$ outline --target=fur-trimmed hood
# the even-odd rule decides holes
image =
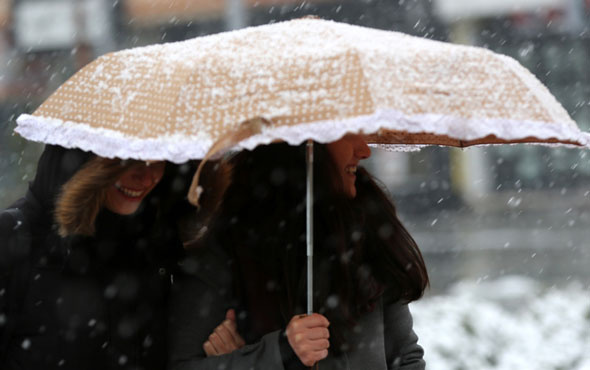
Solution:
[[[36,223],[36,228],[43,227],[51,227],[53,224],[53,216],[55,209],[55,204],[63,186],[67,182],[78,172],[80,168],[92,158],[93,154],[79,150],[73,149],[67,149],[60,146],[50,145],[46,145],[44,150],[38,162],[35,178],[30,185],[26,197],[28,200],[27,204],[34,204],[36,209],[33,215],[29,216],[32,222]]]

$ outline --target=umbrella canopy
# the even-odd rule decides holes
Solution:
[[[180,162],[201,158],[221,148],[253,148],[258,145],[282,140],[295,145],[309,139],[324,143],[336,140],[348,132],[362,132],[370,143],[388,146],[429,144],[457,146],[526,142],[590,146],[590,134],[581,132],[562,107],[541,83],[515,60],[481,48],[456,45],[390,32],[316,19],[300,19],[171,43],[131,49],[104,55],[78,72],[53,93],[32,115],[22,115],[18,118],[16,131],[27,139],[91,151],[99,156]]]
[[[68,80],[31,115],[22,115],[18,118],[16,131],[27,139],[90,151],[100,156],[181,162],[191,159],[204,159],[230,148],[247,149],[280,140],[296,145],[308,140],[307,224],[308,312],[313,312],[313,238],[312,187],[313,141],[324,143],[335,141],[347,133],[363,133],[369,143],[388,147],[431,144],[463,147],[480,144],[527,143],[561,144],[590,147],[590,134],[581,132],[563,108],[540,82],[515,60],[481,48],[455,45],[401,34],[316,19],[300,19],[166,44],[131,49],[105,55],[85,67]],[[194,203],[198,202],[198,168],[188,199]]]

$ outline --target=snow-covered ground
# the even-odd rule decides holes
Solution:
[[[479,282],[461,282],[442,295],[428,296],[410,306],[414,319],[414,327],[424,348],[428,370],[484,370],[488,369],[519,370],[590,370],[590,289],[575,283],[560,288],[544,288],[532,279],[519,276],[508,276],[494,281]]]

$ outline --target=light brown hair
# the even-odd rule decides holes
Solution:
[[[69,181],[64,184],[56,202],[55,213],[55,220],[58,226],[59,236],[81,235],[92,236],[95,231],[95,219],[104,204],[107,190],[129,168],[138,161],[125,161],[118,159],[111,159],[96,157],[87,162]]]
[[[104,205],[107,189],[115,183],[126,170],[143,162],[135,160],[110,159],[99,157],[95,157],[89,161],[63,186],[56,202],[54,218],[58,227],[59,235],[63,237],[74,235],[92,236],[95,232],[95,219]],[[203,197],[199,211],[186,214],[179,221],[182,240],[197,240],[206,229],[211,217],[215,212],[222,200],[225,190],[230,182],[231,166],[223,162],[209,162],[204,166],[202,179]]]

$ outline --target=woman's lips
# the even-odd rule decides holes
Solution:
[[[137,199],[141,198],[144,192],[143,190],[136,190],[124,187],[119,184],[115,184],[115,186],[122,194],[128,198]]]

